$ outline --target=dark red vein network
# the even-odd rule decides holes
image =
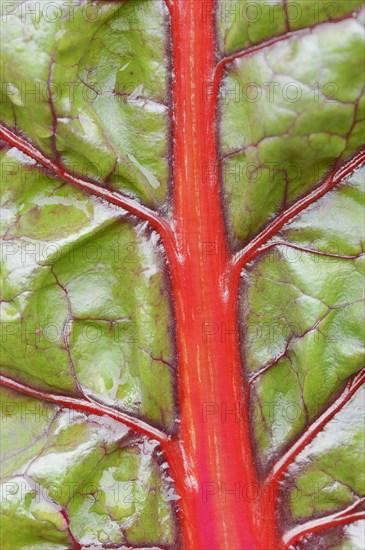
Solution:
[[[213,82],[213,88],[212,90],[213,94],[218,94],[221,81],[225,68],[231,63],[236,60],[253,54],[257,52],[275,45],[276,44],[299,36],[308,34],[318,27],[328,24],[334,24],[339,23],[345,20],[349,20],[354,19],[358,16],[360,12],[354,12],[332,21],[322,21],[309,26],[284,33],[254,45],[242,49],[227,55],[220,59],[216,67]],[[167,3],[170,0],[166,0]]]
[[[167,248],[171,247],[171,230],[169,224],[157,213],[133,199],[115,191],[102,187],[93,181],[82,178],[67,171],[64,167],[50,159],[26,140],[12,131],[2,124],[0,124],[0,138],[11,146],[16,148],[22,152],[61,179],[85,191],[127,211],[135,215],[140,219],[148,222],[162,237]]]
[[[169,223],[156,213],[132,199],[71,174],[47,157],[24,139],[5,127],[0,127],[0,137],[9,144],[17,148],[57,176],[71,184],[122,208],[150,223],[161,235],[167,247],[167,255],[177,263],[173,242],[174,238]],[[365,160],[365,150],[348,161],[342,168],[331,175],[318,187],[280,215],[247,246],[235,256],[230,266],[230,272],[239,280],[240,271],[245,264],[261,252],[263,245],[280,230],[283,225],[331,189]],[[0,375],[0,383],[16,391],[65,407],[100,416],[106,415],[147,436],[157,440],[166,447],[173,443],[167,435],[139,420],[101,404],[62,395],[57,395],[31,388],[7,377]],[[313,439],[354,394],[364,381],[365,374],[364,369],[351,378],[341,395],[302,435],[277,463],[268,478],[278,480],[292,461]],[[226,57],[219,62],[213,74],[215,91],[218,96],[220,82],[225,66],[236,58],[245,56],[301,33],[310,32],[310,28],[287,33],[253,47]],[[195,35],[192,29],[190,37],[177,32],[184,28],[179,19],[183,14],[177,10],[178,0],[166,0],[167,7],[176,21],[176,35],[188,42]],[[341,517],[334,519],[341,519],[343,524],[346,519],[353,521],[354,514],[349,510],[347,514],[343,513]],[[195,45],[199,54],[203,41]],[[206,33],[199,28],[199,32],[207,39]],[[313,532],[317,527],[314,524],[308,532]],[[291,542],[293,533],[287,535]],[[194,17],[193,22],[197,23],[198,19]],[[186,1],[187,7],[192,3]],[[190,62],[194,65],[194,60]]]
[[[347,160],[339,169],[333,170],[323,182],[280,214],[245,247],[234,256],[231,268],[236,277],[247,263],[251,261],[259,254],[264,251],[263,246],[269,240],[276,235],[281,228],[287,223],[330,191],[365,162],[365,149],[364,149]]]
[[[277,485],[284,473],[297,456],[303,451],[333,418],[350,400],[365,382],[365,367],[351,377],[347,383],[344,389],[337,399],[311,424],[307,428],[276,463],[273,467],[266,479],[267,484]]]

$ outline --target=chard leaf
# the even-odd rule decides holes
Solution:
[[[3,343],[2,363],[4,374],[15,375],[19,381],[42,390],[89,397],[147,418],[153,423],[171,430],[174,424],[173,381],[173,348],[169,333],[171,329],[171,314],[168,293],[168,281],[164,273],[164,261],[159,252],[156,235],[124,214],[46,175],[17,154],[15,148],[3,152],[2,167],[7,176],[3,186],[4,215],[3,268]]]
[[[2,52],[1,73],[0,173],[2,177],[1,418],[1,513],[0,546],[6,550],[209,550],[364,550],[365,486],[362,470],[364,452],[361,384],[364,380],[364,126],[364,13],[361,0],[214,0],[96,0],[14,1],[1,7]],[[242,488],[257,487],[260,499],[242,503]],[[235,417],[233,428],[224,416]]]

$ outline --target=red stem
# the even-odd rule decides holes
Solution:
[[[21,393],[32,397],[56,404],[56,405],[70,409],[84,412],[88,414],[94,414],[98,416],[107,416],[119,422],[141,434],[158,441],[162,444],[166,444],[170,440],[169,436],[156,428],[141,420],[121,411],[113,409],[105,405],[92,401],[87,401],[83,399],[75,398],[60,394],[55,394],[36,389],[16,381],[6,376],[0,374],[0,385],[4,386]]]
[[[294,528],[285,534],[283,538],[285,549],[289,550],[292,547],[306,535],[310,534],[341,525],[345,525],[360,520],[365,519],[365,512],[352,512],[365,502],[365,498],[361,498],[344,510],[330,515],[307,522]]]
[[[221,188],[216,133],[217,96],[207,94],[212,81],[216,64],[214,11],[211,4],[194,0],[175,0],[171,17],[173,63],[174,203],[173,220],[180,262],[170,260],[170,266],[175,306],[177,347],[179,364],[179,379],[178,384],[181,425],[179,439],[166,453],[178,493],[181,497],[181,526],[184,549],[189,550],[226,549],[233,550],[280,548],[280,541],[270,538],[261,541],[261,532],[255,525],[257,519],[256,506],[247,496],[257,485],[249,428],[247,394],[243,384],[238,342],[237,315],[238,289],[231,289],[231,299],[229,303],[221,285],[228,257],[225,228],[220,198]]]
[[[118,206],[135,215],[139,218],[148,222],[160,235],[167,249],[174,255],[172,232],[168,222],[157,213],[133,199],[123,195],[120,193],[101,186],[93,181],[82,178],[67,171],[62,165],[58,164],[49,158],[27,141],[0,123],[0,138],[10,145],[21,151],[48,170],[54,175],[71,184],[114,205]]]

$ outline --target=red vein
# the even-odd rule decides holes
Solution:
[[[288,4],[287,0],[283,0],[283,8],[285,16],[285,26],[288,33],[290,30],[290,23],[288,9]]]
[[[174,248],[171,229],[169,223],[158,214],[152,210],[133,199],[123,195],[121,193],[102,187],[94,182],[75,175],[69,172],[63,167],[53,161],[36,148],[30,143],[0,123],[0,138],[10,145],[16,148],[63,180],[83,190],[125,210],[148,222],[160,234],[166,244],[173,252]]]
[[[329,253],[305,247],[300,246],[290,243],[283,241],[275,241],[277,242],[270,243],[260,248],[260,254],[261,254],[275,247],[280,246],[291,248],[301,252],[314,254],[319,256],[323,256],[333,258],[354,260],[365,254],[363,253],[356,255],[344,255],[332,253]]]
[[[147,423],[124,412],[118,410],[114,410],[108,406],[98,403],[68,396],[60,394],[54,394],[44,391],[36,389],[21,383],[4,375],[0,375],[0,385],[7,387],[20,393],[62,406],[66,408],[100,416],[107,416],[144,435],[161,443],[166,444],[170,439],[168,435]]]
[[[64,519],[66,523],[69,536],[73,544],[73,546],[74,550],[82,550],[82,545],[78,542],[74,536],[70,527],[70,518],[67,510],[63,505],[60,512]],[[49,498],[49,496],[47,493],[47,498]]]
[[[324,517],[309,521],[290,530],[283,536],[283,540],[286,550],[291,547],[306,535],[310,534],[340,525],[348,524],[360,520],[365,519],[365,511],[357,512],[353,511],[365,502],[365,498],[361,498],[343,510]]]
[[[276,485],[283,474],[299,453],[303,451],[305,448],[328,423],[349,401],[365,381],[365,367],[350,378],[343,391],[333,404],[328,407],[325,412],[316,419],[277,462],[273,467],[266,480],[266,483]]]
[[[322,21],[309,26],[284,33],[273,38],[260,43],[237,51],[227,55],[220,60],[217,65],[216,68],[213,81],[213,93],[218,94],[220,84],[224,70],[226,66],[237,59],[248,56],[259,51],[270,47],[280,42],[285,41],[298,36],[309,34],[314,29],[322,25],[336,23],[350,19],[355,19],[360,12],[355,12],[355,14],[351,13],[340,18],[335,21]]]
[[[170,13],[171,15],[174,7],[174,0],[165,0],[165,3]]]
[[[264,250],[262,247],[268,240],[275,236],[282,227],[296,216],[318,200],[331,190],[365,161],[365,149],[364,150],[347,160],[341,168],[337,170],[333,170],[325,180],[308,194],[300,199],[280,214],[244,248],[237,253],[233,258],[230,268],[231,272],[230,275],[235,278],[239,277],[241,271],[246,264],[252,260]]]

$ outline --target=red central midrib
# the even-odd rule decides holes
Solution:
[[[165,449],[181,501],[181,525],[184,548],[188,550],[241,550],[259,548],[253,526],[254,511],[251,503],[229,494],[224,502],[223,485],[229,490],[256,482],[251,450],[246,398],[243,392],[239,351],[237,338],[236,289],[230,306],[225,300],[222,284],[227,258],[226,238],[220,196],[220,181],[216,134],[216,97],[209,96],[209,87],[213,80],[216,62],[213,11],[205,17],[206,3],[193,0],[175,0],[172,12],[173,67],[174,71],[173,95],[174,163],[174,229],[181,261],[170,261],[175,308],[179,377],[178,384],[181,427],[179,435],[180,440],[173,449]],[[240,407],[240,420],[230,414],[222,423],[221,408]],[[203,339],[205,323],[214,323],[220,333]],[[206,418],[204,413],[208,404],[218,407],[219,412]],[[207,487],[217,492],[203,500]],[[235,334],[221,334],[226,330]]]

